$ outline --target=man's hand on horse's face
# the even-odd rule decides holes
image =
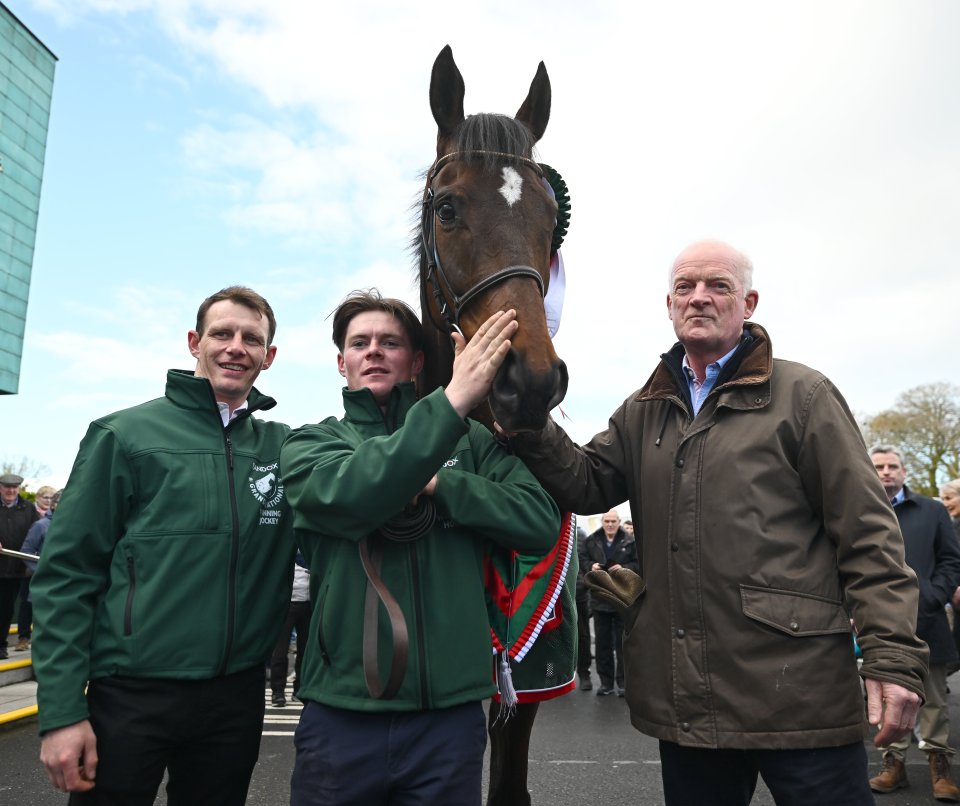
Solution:
[[[467,343],[460,333],[452,333],[455,354],[452,379],[444,391],[449,401],[460,416],[464,417],[482,401],[486,398],[495,377],[511,348],[510,338],[517,332],[516,310],[511,309],[507,311],[499,311],[486,320]]]

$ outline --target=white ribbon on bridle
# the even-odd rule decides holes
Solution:
[[[544,303],[548,333],[552,339],[559,330],[565,291],[565,279],[564,262],[559,249],[552,257],[550,267],[548,289],[544,299]]]

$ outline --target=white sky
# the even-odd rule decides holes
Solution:
[[[433,158],[436,132],[427,101],[431,63],[449,42],[466,84],[466,112],[516,112],[540,60],[545,62],[553,87],[553,113],[538,155],[560,171],[571,189],[573,213],[564,252],[569,286],[557,348],[571,370],[566,426],[578,441],[590,438],[624,398],[643,383],[674,338],[665,307],[667,268],[686,243],[707,236],[729,241],[752,256],[760,302],[755,319],[770,330],[776,354],[814,366],[832,377],[857,413],[872,414],[892,405],[898,394],[918,384],[953,380],[960,245],[960,48],[960,3],[945,0],[837,2],[486,2],[443,5],[393,2],[313,3],[281,0],[4,0],[58,58],[19,396],[0,398],[5,427],[0,458],[30,457],[52,469],[40,482],[63,483],[90,419],[161,394],[167,367],[192,368],[185,337],[201,298],[230,283],[250,284],[271,300],[279,318],[277,362],[256,384],[280,402],[272,415],[295,426],[341,412],[340,387],[326,316],[349,290],[372,285],[415,304],[414,268],[407,246],[423,170]]]

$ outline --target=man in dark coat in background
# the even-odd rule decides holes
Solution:
[[[947,675],[958,667],[958,655],[944,609],[960,581],[960,549],[947,511],[942,503],[913,492],[905,485],[906,471],[900,451],[892,446],[877,446],[870,450],[872,460],[896,514],[903,536],[906,562],[916,573],[920,590],[917,635],[928,644],[930,652],[929,673],[924,682],[926,698],[921,708],[918,721],[919,747],[928,754],[934,798],[941,801],[960,802],[960,790],[952,778],[949,759],[954,753],[948,742],[950,732]],[[874,792],[887,793],[908,785],[904,758],[911,738],[907,736],[901,740],[880,748],[883,755],[883,765],[879,774],[869,780]]]
[[[24,479],[17,474],[9,473],[0,476],[0,547],[16,551],[20,550],[27,533],[34,522],[40,517],[32,502],[22,497],[19,492]],[[8,636],[15,605],[26,570],[23,561],[14,557],[0,556],[0,659],[6,659],[8,655]]]
[[[592,690],[590,671],[592,660],[589,598],[587,588],[583,578],[586,569],[581,565],[578,571],[576,582],[575,596],[578,624],[578,646],[577,673],[580,680],[580,689],[586,691]],[[577,526],[577,545],[578,557],[584,556],[584,548],[587,537],[585,530]]]
[[[601,682],[596,695],[605,696],[616,692],[622,697],[624,692],[624,671],[622,655],[623,621],[620,612],[611,604],[590,592],[590,609],[594,622],[596,670]],[[580,550],[580,569],[582,574],[594,569],[610,571],[623,567],[639,573],[639,563],[635,538],[625,532],[621,526],[620,517],[616,510],[611,510],[602,516],[602,527],[587,537]]]

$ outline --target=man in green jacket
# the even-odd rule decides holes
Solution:
[[[168,804],[243,805],[259,751],[264,705],[264,667],[288,606],[295,549],[291,516],[279,470],[280,448],[289,428],[251,416],[276,404],[252,385],[275,360],[275,317],[267,301],[248,288],[233,285],[207,298],[198,310],[196,329],[188,332],[188,346],[197,363],[194,372],[170,370],[164,397],[95,420],[82,443],[32,583],[35,612],[34,666],[37,678],[42,760],[54,786],[72,793],[70,804],[151,805],[166,769]]]
[[[349,296],[335,312],[333,328],[340,372],[346,380],[344,417],[297,429],[282,447],[281,466],[294,512],[298,540],[310,568],[313,612],[298,694],[305,704],[297,731],[291,802],[294,806],[407,802],[479,806],[486,731],[481,701],[495,693],[490,631],[484,594],[484,555],[494,549],[546,553],[556,541],[560,523],[557,507],[519,460],[504,451],[483,426],[464,418],[481,400],[508,350],[516,324],[513,310],[492,316],[467,345],[456,335],[457,355],[450,383],[418,401],[412,381],[423,364],[421,323],[405,304],[370,291]]]
[[[917,580],[905,563],[902,537],[853,417],[840,393],[820,372],[773,356],[767,331],[749,320],[758,302],[749,259],[728,244],[710,241],[693,244],[679,254],[670,272],[667,308],[677,339],[643,387],[628,396],[602,432],[581,448],[553,422],[540,432],[515,436],[513,447],[564,509],[596,512],[627,499],[640,528],[646,593],[629,571],[613,571],[605,582],[614,596],[624,593],[626,696],[635,728],[658,739],[666,804],[749,804],[760,774],[778,803],[874,804],[866,779],[866,724],[882,725],[874,740],[879,746],[907,734],[916,720],[928,653],[916,634]],[[850,629],[852,615],[863,652],[862,677],[867,699],[866,715]],[[603,571],[587,579],[603,584]]]

